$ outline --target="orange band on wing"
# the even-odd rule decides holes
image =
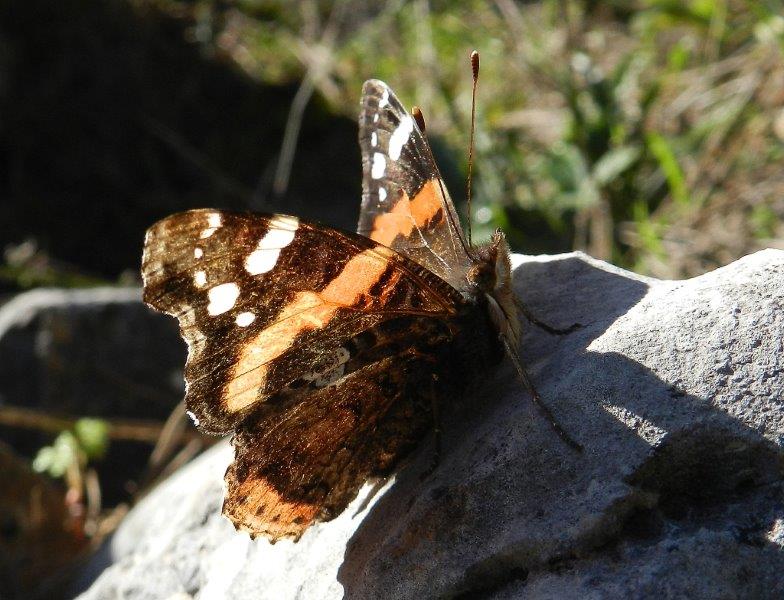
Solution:
[[[230,491],[224,503],[223,512],[233,522],[238,530],[247,531],[254,536],[260,533],[266,535],[273,541],[286,537],[299,538],[304,531],[316,518],[320,510],[319,506],[302,502],[285,500],[266,480],[253,478],[245,481],[233,489],[231,482],[231,470],[226,475]]]
[[[434,179],[427,182],[415,196],[411,199],[404,193],[389,212],[380,215],[373,221],[373,228],[369,237],[375,241],[388,246],[398,236],[408,237],[414,228],[423,229],[443,220],[443,196],[438,182]]]
[[[307,330],[323,328],[332,318],[339,308],[359,304],[362,295],[367,293],[380,278],[388,266],[391,250],[381,247],[366,250],[349,260],[339,275],[320,292],[300,291],[278,314],[274,323],[266,328],[245,344],[235,363],[230,380],[222,399],[227,411],[234,412],[241,410],[254,403],[266,382],[269,363],[286,351],[300,334]],[[386,289],[392,289],[400,275],[391,277]],[[379,299],[383,302],[386,295],[382,293]]]

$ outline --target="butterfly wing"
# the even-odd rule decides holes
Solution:
[[[359,137],[363,166],[363,197],[357,232],[401,253],[424,266],[457,289],[465,288],[465,277],[473,262],[461,229],[456,211],[432,157],[428,142],[414,120],[387,85],[379,80],[369,80],[363,85],[359,126]]]
[[[148,229],[143,259],[144,300],[153,307],[178,318],[189,352],[185,370],[187,408],[201,428],[214,434],[234,430],[235,460],[226,472],[227,493],[223,512],[241,529],[272,538],[299,537],[311,523],[338,515],[369,477],[388,471],[420,438],[431,422],[430,402],[437,370],[452,363],[441,356],[453,334],[449,321],[461,308],[462,298],[453,288],[419,265],[368,238],[310,224],[288,216],[247,214],[210,210],[196,210],[170,216]]]
[[[300,398],[284,403],[279,410],[242,423],[233,441],[236,451],[235,461],[226,473],[227,493],[223,509],[238,529],[268,536],[273,540],[283,537],[298,538],[310,524],[317,520],[329,520],[342,512],[368,478],[387,473],[400,457],[409,451],[432,425],[431,394],[435,393],[431,364],[407,350],[371,362],[347,375],[328,387],[310,390]],[[401,322],[396,329],[403,335],[406,329]]]
[[[332,378],[344,357],[343,342],[385,321],[406,316],[424,316],[446,319],[455,314],[463,300],[456,291],[422,267],[391,250],[361,236],[311,224],[289,216],[248,214],[211,210],[195,210],[173,215],[153,225],[147,232],[143,257],[144,301],[156,309],[177,317],[189,350],[185,371],[187,408],[198,425],[209,433],[227,433],[281,390],[302,379],[322,380],[327,372]]]

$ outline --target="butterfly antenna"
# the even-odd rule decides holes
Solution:
[[[470,247],[472,241],[471,218],[471,194],[472,176],[474,147],[475,125],[476,99],[476,94],[480,64],[480,57],[478,51],[474,50],[470,56],[473,80],[472,85],[471,118],[468,164],[467,187],[467,194],[468,242]]]
[[[555,417],[549,407],[545,404],[535,388],[531,379],[521,361],[518,354],[512,347],[506,337],[502,336],[501,338],[508,355],[513,363],[522,382],[531,395],[534,403],[542,416],[547,420],[551,427],[561,439],[564,443],[577,452],[583,453],[583,446],[573,439],[560,424]]]

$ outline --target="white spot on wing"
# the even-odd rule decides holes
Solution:
[[[400,120],[400,123],[391,136],[389,140],[389,146],[388,153],[391,159],[395,160],[399,159],[403,146],[408,139],[413,130],[414,126],[413,120],[409,115]]]
[[[315,378],[314,381],[316,387],[323,387],[334,383],[343,377],[345,373],[345,364],[341,364],[328,372]]]
[[[377,112],[373,117],[373,122],[376,123],[379,121],[379,115]]]
[[[285,229],[271,229],[259,242],[258,249],[262,250],[269,249],[281,249],[287,246],[293,241],[295,234],[295,230]]]
[[[387,196],[387,192],[385,188],[384,187],[380,187],[378,191],[379,199],[382,203],[386,200]]]
[[[192,411],[186,411],[186,414],[190,417],[194,424],[194,425],[199,426],[200,422],[200,421],[195,415]]]
[[[201,259],[203,256],[203,251],[201,248],[197,247],[194,250],[194,258],[197,259]]]
[[[194,273],[194,282],[197,287],[203,287],[207,283],[206,272],[199,270]]]
[[[207,238],[213,235],[217,229],[222,225],[222,216],[218,213],[210,213],[207,217],[208,223],[208,227],[201,232],[200,237],[203,239]]]
[[[250,312],[243,312],[237,316],[235,321],[238,326],[242,327],[246,327],[252,323],[256,318],[254,314]]]
[[[299,222],[296,217],[282,216],[277,216],[270,220],[270,229],[260,240],[256,249],[245,258],[245,269],[252,275],[256,275],[270,271],[275,265],[282,249],[290,244],[294,239]]]
[[[384,88],[382,95],[379,101],[379,108],[381,108],[389,104],[389,90],[388,88]]]
[[[374,179],[379,179],[384,176],[384,174],[386,167],[386,160],[384,155],[380,153],[376,152],[373,156],[373,161],[371,171],[371,177]]]
[[[299,220],[296,216],[282,215],[275,215],[269,222],[270,227],[273,227],[277,229],[282,229],[290,231],[296,231],[299,226]]]
[[[377,132],[373,131],[371,134],[371,145],[372,147],[376,147],[378,143],[378,139]]]
[[[346,348],[340,347],[330,353],[327,357],[325,362],[319,370],[302,375],[302,379],[308,381],[312,381],[317,388],[321,388],[336,382],[344,376],[346,368],[346,364],[350,358],[350,353]]]
[[[207,308],[208,314],[215,316],[229,311],[235,304],[240,292],[239,288],[235,282],[217,285],[208,291],[209,303]]]
[[[245,268],[248,273],[252,275],[256,275],[268,272],[273,269],[279,257],[280,251],[279,247],[274,249],[261,249],[255,250],[245,259]]]

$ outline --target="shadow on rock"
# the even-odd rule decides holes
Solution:
[[[780,546],[766,538],[781,515],[782,452],[747,413],[766,413],[765,397],[737,400],[739,393],[762,375],[748,367],[767,342],[750,343],[733,355],[733,338],[754,336],[754,314],[747,323],[739,314],[752,312],[753,298],[743,305],[744,290],[722,293],[707,312],[694,313],[701,306],[689,295],[715,294],[711,275],[686,282],[660,282],[638,277],[577,254],[541,262],[525,262],[514,272],[518,294],[539,318],[559,328],[578,322],[583,326],[572,334],[557,337],[529,326],[521,352],[540,391],[566,429],[586,448],[582,455],[568,449],[536,411],[507,366],[450,407],[443,407],[443,451],[439,469],[423,479],[433,446],[426,443],[366,517],[349,542],[338,577],[347,598],[379,597],[547,597],[624,589],[631,593],[657,595],[665,586],[686,591],[697,573],[705,590],[732,593],[741,589],[770,591],[784,564]],[[739,366],[730,377],[722,377],[716,361],[728,353]],[[667,580],[645,573],[676,568]],[[728,551],[738,557],[732,565],[721,566]]]

